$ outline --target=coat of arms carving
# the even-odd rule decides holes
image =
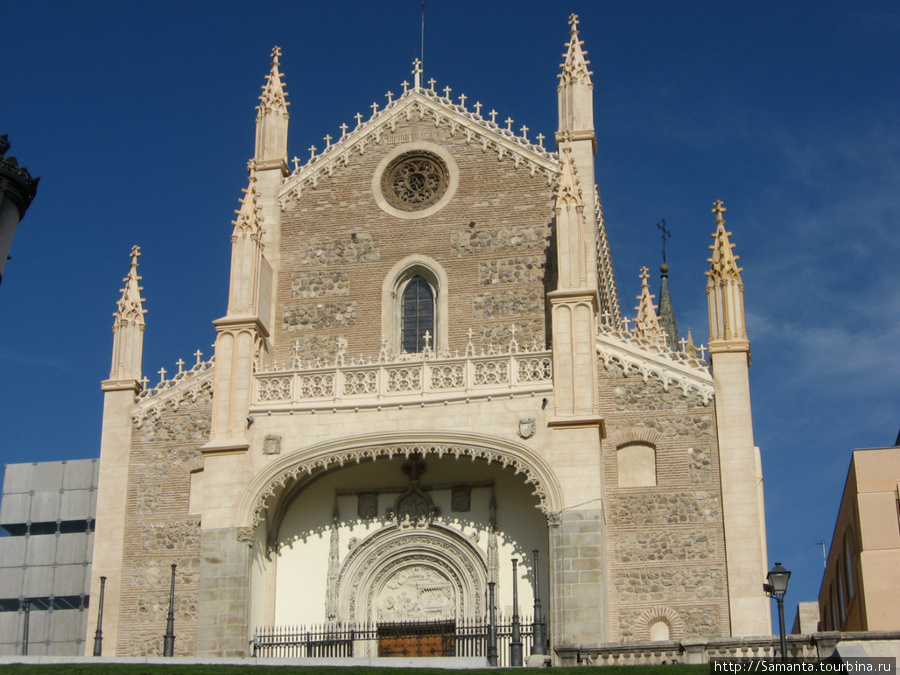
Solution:
[[[525,418],[519,420],[518,434],[521,438],[526,439],[531,438],[536,432],[535,418]]]

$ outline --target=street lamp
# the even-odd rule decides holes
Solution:
[[[774,597],[777,601],[779,616],[780,644],[781,648],[781,658],[782,662],[786,662],[787,658],[786,651],[786,643],[784,613],[784,607],[783,603],[791,573],[791,572],[784,568],[780,562],[776,562],[774,566],[767,576],[768,583],[763,585],[764,590],[770,598]]]

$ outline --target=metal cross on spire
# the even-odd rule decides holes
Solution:
[[[662,253],[663,263],[666,264],[666,244],[667,240],[671,237],[671,232],[667,228],[666,220],[663,219],[655,225],[661,231],[661,235],[663,242]]]

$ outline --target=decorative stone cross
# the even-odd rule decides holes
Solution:
[[[687,342],[686,338],[682,337],[678,342],[681,348],[681,351],[686,351]]]
[[[301,161],[299,157],[295,156],[294,157],[291,161],[293,162],[294,166],[294,171],[296,171],[299,169],[299,165]]]
[[[311,158],[312,160],[315,156],[316,150],[317,150],[316,146],[312,145],[311,145],[309,149],[308,149],[311,154],[310,160]]]
[[[388,100],[388,104],[392,103],[394,94],[390,91],[388,91],[385,95]]]
[[[527,126],[523,125],[520,130],[522,133],[523,139],[524,137],[527,141],[527,133],[530,129]]]
[[[149,384],[149,377],[145,376],[140,380],[144,389],[148,389],[147,388]]]
[[[357,122],[357,126],[358,128],[361,124],[361,123],[363,116],[361,113],[358,113],[354,116]]]
[[[460,103],[464,108],[465,106],[465,102],[467,99],[468,97],[464,94],[459,95]]]
[[[476,102],[473,107],[475,108],[476,114],[480,115],[481,108],[484,106],[479,102],[481,101],[476,101]]]
[[[431,334],[427,329],[425,333],[424,332],[423,338],[425,341],[425,348],[426,350],[430,349],[430,342],[432,338]]]
[[[326,142],[326,149],[330,147],[332,138],[330,135],[326,135],[323,140],[327,141]]]
[[[545,137],[543,134],[538,134],[536,138],[537,138],[539,146],[543,151],[543,148],[544,150],[543,141]]]
[[[632,321],[626,317],[621,320],[621,322],[624,328],[624,332],[629,332],[629,325]]]
[[[199,349],[193,354],[196,358],[196,365],[198,365],[201,363],[201,359],[203,355],[203,354]]]
[[[166,380],[165,379],[165,374],[166,376],[167,372],[164,368],[162,368],[157,372],[160,376],[160,383],[161,383]]]
[[[428,80],[428,84],[430,85],[430,90],[433,94],[434,92],[434,86],[436,83],[436,79],[432,78]]]
[[[178,371],[180,375],[183,371],[184,362],[183,359],[179,358],[180,359],[176,362],[176,366],[177,364],[179,370]]]
[[[702,345],[697,349],[701,359],[705,360],[705,354],[707,351],[707,347]]]
[[[401,86],[403,86],[403,93],[405,94],[407,91],[409,86],[409,82],[405,80],[402,83],[401,81]]]
[[[373,117],[377,112],[378,108],[378,104],[374,102],[373,102],[370,107],[372,108],[373,112]]]
[[[450,99],[450,92],[453,90],[448,86],[443,89],[443,90],[445,94],[445,98]]]
[[[416,58],[413,63],[414,67],[413,71],[411,71],[414,76],[414,87],[417,89],[421,87],[420,79],[422,72],[422,64],[420,60]]]
[[[517,332],[519,329],[514,322],[510,326],[511,339],[515,341],[515,336]]]
[[[504,121],[507,126],[507,131],[511,132],[512,131],[511,126],[514,121],[511,117],[509,117]]]
[[[603,319],[603,323],[606,325],[610,324],[611,315],[609,311],[608,310],[604,310],[604,311],[601,315]]]
[[[577,31],[577,26],[579,22],[578,15],[573,13],[569,18],[569,24],[572,28],[573,31]]]
[[[712,212],[716,214],[716,224],[724,224],[725,221],[722,215],[726,211],[721,200],[717,200],[714,204],[714,209],[713,207]]]
[[[339,128],[341,129],[342,133],[342,137],[346,135],[347,129],[349,128],[347,124],[346,123],[342,123]]]
[[[498,115],[497,111],[496,111],[492,109],[488,114],[489,114],[491,118],[491,122],[496,125],[496,116]]]

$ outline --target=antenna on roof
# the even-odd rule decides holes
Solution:
[[[667,239],[671,236],[671,232],[667,229],[666,224],[666,220],[662,219],[661,221],[656,224],[656,226],[661,232],[663,243],[662,253],[663,263],[666,264],[666,245]]]
[[[425,61],[424,56],[424,41],[425,19],[425,1],[423,0],[421,3],[421,59],[422,66],[421,64],[422,73],[424,74],[424,65]]]

